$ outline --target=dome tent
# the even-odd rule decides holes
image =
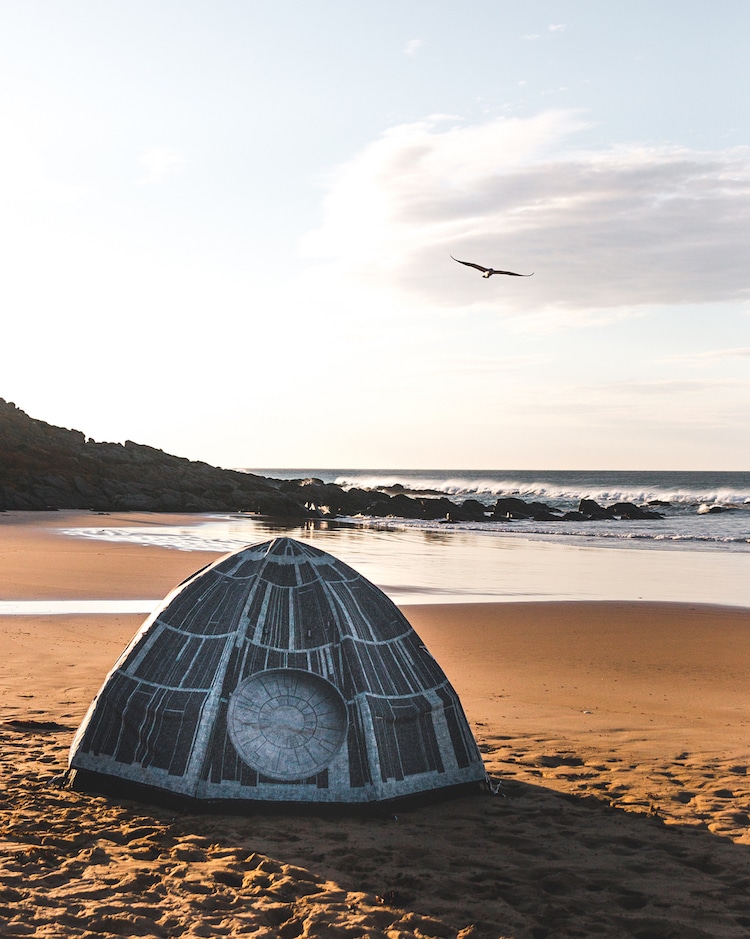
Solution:
[[[483,762],[454,689],[406,619],[385,594],[346,564],[314,547],[286,537],[240,549],[201,570],[175,589],[143,625],[111,671],[78,730],[71,748],[69,765],[87,786],[123,780],[183,798],[222,802],[366,803],[399,798],[485,780]]]

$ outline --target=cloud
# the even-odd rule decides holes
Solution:
[[[666,395],[676,395],[681,398],[686,394],[704,395],[708,390],[731,388],[738,386],[736,382],[719,379],[700,380],[696,379],[672,378],[615,382],[593,386],[598,394],[622,395],[628,398],[635,396],[657,397],[661,398]]]
[[[386,287],[438,307],[451,308],[492,305],[497,311],[582,315],[657,305],[740,301],[750,296],[750,274],[746,262],[746,235],[750,227],[750,147],[713,151],[640,144],[598,150],[573,147],[576,134],[588,126],[581,113],[557,108],[529,118],[498,118],[471,125],[443,114],[390,129],[333,172],[327,183],[321,227],[305,236],[301,247],[306,256],[336,265],[336,276],[354,278],[366,287]],[[535,271],[534,279],[482,278],[450,261],[449,255],[511,270]]]
[[[404,48],[404,54],[411,56],[415,55],[424,45],[424,40],[420,39],[413,39],[408,42]]]
[[[566,24],[559,23],[557,24],[548,24],[548,31],[553,32],[561,32],[566,30]]]
[[[663,361],[685,363],[683,364],[696,365],[705,364],[712,361],[721,360],[729,358],[743,358],[750,357],[750,347],[735,347],[722,349],[708,350],[692,353],[676,354],[665,357]]]
[[[640,435],[656,428],[663,428],[667,434],[682,426],[713,430],[719,427],[745,428],[747,423],[747,405],[750,394],[750,382],[716,379],[698,380],[681,379],[599,382],[574,384],[556,383],[553,390],[549,385],[528,386],[514,404],[514,414],[520,419],[546,420],[556,426],[587,426],[592,433],[596,428],[621,429],[627,425]]]
[[[139,182],[144,185],[158,184],[182,171],[188,165],[185,157],[177,151],[162,147],[153,147],[146,151],[138,158],[138,162],[146,171],[145,175],[140,178]]]

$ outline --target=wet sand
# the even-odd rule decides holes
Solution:
[[[407,606],[404,611],[457,689],[497,790],[404,811],[387,806],[361,818],[258,812],[247,817],[180,815],[167,809],[58,788],[72,734],[112,663],[145,617],[141,615],[0,616],[0,761],[1,767],[0,936],[81,936],[436,937],[540,939],[548,937],[747,937],[750,933],[750,724],[746,694],[750,649],[750,610],[682,604],[549,602]],[[216,555],[68,538],[55,531],[72,518],[17,513],[0,517],[1,599],[160,597]],[[122,516],[116,524],[164,524],[157,516]]]

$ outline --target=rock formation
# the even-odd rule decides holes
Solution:
[[[448,522],[470,522],[527,520],[540,521],[569,521],[659,519],[662,514],[625,502],[604,508],[592,499],[582,499],[577,510],[563,514],[555,507],[514,497],[499,498],[493,507],[471,498],[459,504],[436,491],[406,491],[401,484],[384,489],[346,489],[313,477],[290,480],[272,479],[237,470],[229,470],[165,453],[158,449],[128,441],[123,444],[95,442],[79,431],[61,428],[30,417],[13,404],[0,398],[0,510],[90,509],[96,511],[209,512],[242,512],[289,518],[335,518],[341,516],[390,517]]]

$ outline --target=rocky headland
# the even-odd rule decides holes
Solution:
[[[384,489],[347,489],[315,478],[288,480],[273,479],[171,455],[152,447],[127,441],[123,444],[93,441],[80,431],[58,427],[32,418],[12,403],[0,398],[0,510],[88,509],[93,511],[238,512],[280,517],[322,517],[355,516],[477,522],[522,519],[535,521],[662,518],[661,513],[626,502],[606,507],[584,498],[576,511],[563,512],[542,502],[529,502],[513,497],[499,498],[492,506],[470,498],[459,503],[433,492],[408,493],[399,487]]]

